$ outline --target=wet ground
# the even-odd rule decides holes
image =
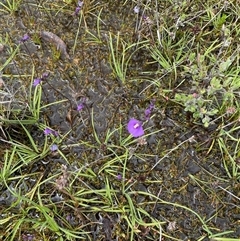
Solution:
[[[51,208],[52,202],[58,202],[58,192],[45,180],[63,171],[61,165],[66,165],[70,174],[79,170],[88,173],[89,169],[95,174],[81,175],[75,181],[72,175],[72,193],[77,193],[82,188],[90,187],[97,190],[105,189],[107,179],[115,192],[111,201],[117,206],[123,206],[129,202],[122,193],[122,181],[117,178],[126,164],[125,180],[129,185],[130,197],[135,206],[143,209],[153,218],[161,222],[166,235],[163,240],[199,240],[208,240],[206,229],[199,219],[190,209],[197,213],[211,229],[211,233],[221,233],[228,230],[233,231],[225,236],[240,238],[239,222],[240,218],[239,200],[240,188],[239,180],[229,179],[222,164],[222,156],[217,147],[216,138],[220,130],[219,123],[205,127],[193,124],[191,115],[185,112],[181,106],[171,101],[174,93],[162,91],[170,86],[165,79],[161,86],[150,86],[143,72],[157,70],[157,65],[147,63],[151,59],[146,49],[135,52],[130,63],[125,84],[116,78],[109,64],[109,32],[115,35],[119,32],[123,40],[134,42],[136,35],[135,29],[137,18],[133,11],[135,4],[130,1],[123,5],[122,1],[86,1],[79,28],[80,15],[74,16],[75,4],[65,4],[61,1],[22,1],[18,11],[11,15],[1,12],[1,38],[8,40],[1,51],[0,65],[4,64],[24,34],[29,34],[30,40],[20,44],[20,50],[11,62],[1,70],[5,87],[11,95],[0,97],[11,102],[4,106],[4,115],[11,119],[16,118],[10,112],[17,109],[15,115],[22,119],[28,111],[28,91],[34,66],[34,78],[39,77],[46,72],[50,75],[42,82],[43,90],[42,102],[44,105],[58,101],[66,100],[43,109],[40,118],[36,124],[28,125],[29,131],[41,150],[44,136],[38,125],[43,123],[57,131],[62,139],[59,147],[67,158],[67,161],[59,155],[50,154],[21,168],[21,175],[32,173],[31,180],[22,183],[23,193],[29,192],[40,178],[42,183],[41,187],[43,204]],[[63,196],[70,205],[56,204],[59,215],[65,218],[74,229],[80,224],[86,224],[85,232],[91,232],[82,236],[85,240],[130,240],[126,233],[127,224],[123,214],[116,212],[106,212],[106,202],[97,194],[85,194],[85,203],[77,204],[71,196],[63,192]],[[146,143],[137,143],[127,144],[127,150],[121,143],[120,138],[128,136],[126,125],[129,119],[133,117],[145,121],[144,111],[154,99],[155,107],[151,118],[144,126],[147,134]],[[41,38],[41,31],[53,32],[66,43],[69,58],[57,50],[56,46]],[[158,230],[139,225],[133,240],[159,240]],[[12,138],[28,145],[27,137],[23,137],[22,127],[16,124],[4,124],[3,128]],[[0,192],[1,215],[6,215],[4,208],[10,206],[13,199],[2,182]],[[28,232],[37,240],[42,240],[41,232],[36,232],[26,225],[19,234],[23,239]],[[56,234],[49,230],[47,240],[58,240]],[[58,217],[54,217],[57,223],[63,227],[68,226]],[[152,194],[158,197],[158,202],[140,192]],[[175,80],[170,88],[176,88],[181,80]],[[84,103],[83,111],[76,111],[79,103]],[[6,142],[1,142],[3,149],[10,148]],[[2,226],[0,237],[7,238]],[[87,202],[88,198],[96,198],[96,203]],[[141,40],[148,38],[145,28]],[[102,19],[99,21],[100,29],[98,33],[97,15]],[[18,183],[16,180],[8,184],[13,187]],[[144,221],[148,222],[149,217],[142,214]],[[37,214],[30,211],[29,215],[34,218]],[[116,130],[108,140],[107,134]],[[91,210],[91,206],[98,207],[97,211]],[[184,84],[183,90],[187,89],[189,84]],[[120,134],[120,125],[124,126]],[[124,159],[127,151],[127,163]],[[103,225],[97,225],[100,219]],[[239,133],[232,133],[237,138]]]

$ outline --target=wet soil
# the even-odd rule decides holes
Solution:
[[[108,177],[114,190],[119,190],[115,194],[120,206],[128,202],[121,192],[121,182],[116,177],[123,169],[123,160],[117,161],[115,156],[122,156],[126,150],[119,145],[120,132],[117,132],[105,143],[107,132],[119,129],[120,122],[124,126],[122,136],[128,136],[125,126],[131,116],[144,121],[144,112],[152,99],[156,100],[152,118],[144,126],[148,133],[156,133],[146,136],[146,145],[133,145],[129,147],[132,152],[128,159],[125,179],[131,183],[131,199],[135,204],[148,212],[152,218],[163,222],[162,228],[170,235],[163,240],[197,240],[197,238],[206,236],[204,240],[208,240],[206,231],[196,215],[181,207],[164,203],[175,203],[192,209],[202,217],[214,233],[232,230],[230,237],[240,238],[239,219],[240,214],[239,200],[228,193],[230,192],[239,197],[240,191],[240,180],[229,180],[222,164],[222,156],[218,149],[213,147],[209,153],[210,145],[216,146],[215,139],[218,133],[218,123],[207,128],[192,123],[191,117],[182,107],[171,101],[171,94],[168,96],[162,93],[162,88],[154,86],[145,90],[148,83],[143,80],[138,82],[133,80],[143,76],[143,71],[156,69],[155,65],[146,65],[149,58],[147,50],[142,50],[133,56],[134,60],[130,64],[126,83],[122,84],[114,75],[109,63],[108,37],[109,31],[116,35],[119,30],[121,36],[127,41],[135,38],[136,15],[132,11],[135,4],[130,1],[122,7],[122,1],[94,1],[83,7],[84,15],[78,35],[79,17],[74,15],[75,4],[63,4],[61,9],[57,8],[63,1],[22,1],[18,11],[12,15],[1,13],[1,38],[9,38],[1,53],[0,65],[4,64],[25,33],[30,35],[30,40],[20,44],[20,50],[14,58],[2,71],[5,87],[12,95],[4,96],[3,100],[12,102],[4,106],[6,114],[11,110],[18,110],[17,115],[21,120],[27,110],[27,95],[32,73],[32,66],[36,67],[34,77],[39,77],[46,72],[50,74],[42,84],[43,88],[42,104],[47,104],[62,100],[66,101],[43,109],[38,123],[28,126],[33,137],[40,147],[43,143],[44,135],[36,126],[40,123],[45,123],[50,127],[58,131],[63,139],[59,147],[68,158],[68,162],[58,155],[49,155],[21,169],[21,174],[35,173],[30,181],[22,184],[23,192],[28,192],[40,177],[42,181],[60,172],[62,164],[68,165],[68,171],[74,173],[80,169],[87,172],[87,167],[91,168],[96,175],[91,178],[82,176],[80,181],[75,181],[72,192],[77,193],[85,184],[93,189],[99,190],[105,187],[104,180]],[[71,205],[62,208],[62,204],[56,204],[60,215],[66,218],[72,227],[77,228],[79,224],[88,224],[85,231],[91,233],[84,236],[86,240],[130,240],[124,235],[127,224],[120,214],[95,212],[87,212],[84,205],[91,209],[91,203],[77,204],[70,198]],[[60,37],[66,44],[69,58],[58,52],[57,47],[41,38],[41,31],[49,31]],[[46,182],[40,188],[47,196],[43,198],[44,205],[51,206],[52,202],[58,202],[60,198]],[[3,130],[17,140],[29,144],[22,137],[22,128],[15,124],[5,124]],[[10,206],[14,199],[3,184],[1,184],[0,202],[2,215],[4,214],[4,207]],[[140,226],[134,240],[157,240],[154,231]],[[100,42],[93,41],[88,31],[97,35],[97,16],[101,9]],[[151,202],[151,198],[141,195],[141,190],[154,195],[165,201]],[[86,105],[81,112],[77,112],[77,105],[82,102]],[[49,231],[49,240],[57,240],[56,235]],[[62,227],[66,225],[56,216],[55,221]],[[111,158],[113,167],[104,168]],[[27,234],[27,227],[25,227],[19,236]],[[39,235],[30,230],[37,240]],[[2,141],[3,148],[8,148],[6,143]],[[106,204],[99,200],[99,207]],[[8,184],[13,187],[18,181]],[[70,197],[63,193],[66,200]],[[103,225],[96,225],[100,220]],[[38,214],[30,213],[33,217]],[[95,198],[100,198],[96,193]],[[5,228],[0,228],[3,233]],[[97,142],[95,133],[99,139]]]

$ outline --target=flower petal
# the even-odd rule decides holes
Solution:
[[[129,133],[134,137],[139,137],[143,135],[144,135],[144,131],[142,125],[143,124],[139,121],[133,118],[128,122],[127,128]]]
[[[58,146],[55,144],[54,144],[50,146],[50,150],[53,152],[58,150]]]
[[[52,134],[53,131],[49,128],[45,128],[44,130],[44,134],[47,135]]]
[[[30,38],[28,34],[24,34],[24,35],[20,40],[20,42],[24,42],[28,40]]]
[[[84,107],[84,104],[82,102],[81,104],[77,105],[77,111],[81,111]]]
[[[41,80],[41,78],[37,78],[35,79],[34,80],[33,85],[34,87],[40,84]]]

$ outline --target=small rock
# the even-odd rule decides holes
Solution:
[[[201,169],[198,165],[193,162],[192,162],[188,165],[187,170],[190,174],[194,175],[200,171]]]

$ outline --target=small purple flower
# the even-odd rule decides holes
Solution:
[[[155,100],[151,101],[149,107],[145,110],[144,114],[145,112],[145,118],[148,119],[149,119],[153,109],[154,109],[155,106],[154,101]]]
[[[84,107],[84,103],[80,103],[82,104],[77,105],[77,111],[81,111]]]
[[[77,111],[81,111],[85,106],[86,102],[86,98],[84,98],[86,97],[82,98],[81,103],[77,105]]]
[[[49,135],[53,133],[53,131],[49,128],[48,127],[44,129],[44,133],[45,135]]]
[[[50,135],[51,134],[55,136],[58,136],[58,132],[47,127],[47,128],[44,129],[44,134],[46,135]]]
[[[53,152],[58,150],[58,146],[55,144],[54,144],[50,146],[50,150]]]
[[[119,174],[116,176],[117,180],[120,180],[118,181],[122,180],[122,176],[123,175]]]
[[[74,15],[78,15],[81,9],[80,7],[76,7],[74,14]]]
[[[74,12],[74,14],[75,16],[79,14],[80,10],[81,10],[83,5],[83,1],[78,1],[77,7],[76,8]]]
[[[28,34],[24,34],[24,35],[20,40],[20,42],[24,42],[28,40],[30,38]]]
[[[35,87],[40,84],[41,80],[41,78],[36,78],[35,80],[34,78],[33,86]]]
[[[139,121],[133,118],[128,122],[127,128],[129,133],[134,137],[139,137],[143,135],[144,135],[144,131],[142,125],[143,124]]]
[[[41,79],[45,79],[49,76],[49,72],[44,72],[42,75]]]
[[[41,83],[41,81],[45,80],[49,75],[49,72],[44,72],[41,77],[42,78],[37,77],[39,78],[34,79],[33,86],[35,87]]]

